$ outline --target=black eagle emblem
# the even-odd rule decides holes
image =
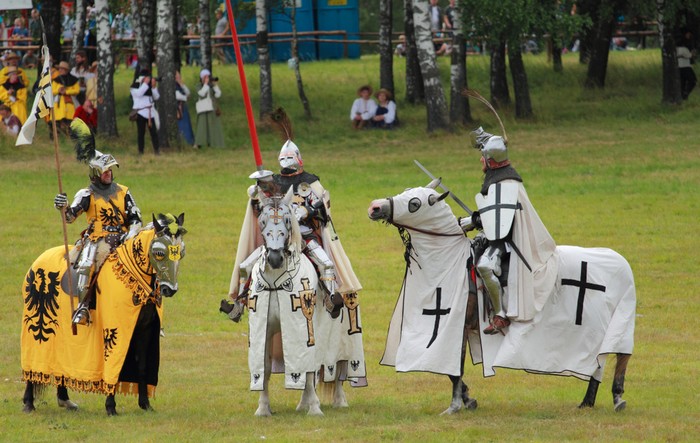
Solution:
[[[48,341],[51,335],[55,335],[54,327],[58,324],[56,318],[58,306],[58,289],[59,283],[58,278],[59,272],[49,272],[47,277],[45,269],[40,268],[35,271],[32,268],[27,275],[25,289],[26,296],[24,300],[25,306],[28,313],[24,318],[24,322],[27,326],[28,331],[33,334],[34,339],[39,342],[44,342]]]
[[[103,330],[104,344],[104,360],[106,361],[113,351],[116,345],[118,332],[117,333],[117,328],[106,328]]]
[[[100,218],[103,225],[110,226],[119,226],[121,217],[113,208],[102,208],[100,211]]]
[[[143,270],[147,270],[147,257],[146,257],[141,239],[140,238],[135,240],[132,246],[132,251],[134,260],[135,260],[139,267]]]

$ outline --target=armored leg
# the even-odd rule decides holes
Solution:
[[[498,246],[490,245],[484,252],[479,259],[477,265],[477,269],[484,283],[491,301],[495,313],[499,315],[504,314],[503,309],[503,304],[504,292],[499,279],[501,275],[501,258],[502,252]]]
[[[306,253],[310,260],[316,265],[319,270],[320,276],[319,278],[326,293],[323,299],[326,308],[333,318],[337,317],[343,305],[343,301],[342,297],[336,290],[336,285],[335,268],[333,263],[328,256],[323,248],[314,240],[310,240],[307,244]]]
[[[84,245],[79,258],[77,271],[78,275],[78,280],[77,287],[79,299],[78,307],[74,313],[72,321],[76,324],[86,325],[90,323],[89,309],[85,297],[88,291],[91,273],[95,259],[97,248],[97,242],[86,241]]]

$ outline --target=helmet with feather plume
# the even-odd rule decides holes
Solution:
[[[493,112],[501,127],[503,133],[503,137],[485,132],[481,126],[470,133],[472,147],[481,151],[485,166],[489,169],[497,169],[507,166],[511,163],[508,158],[507,143],[508,142],[504,126],[497,112],[489,102],[477,92],[472,90],[467,89],[462,92],[464,96],[477,99],[483,103]]]
[[[278,158],[282,170],[292,171],[296,173],[303,171],[303,162],[301,154],[298,147],[293,141],[293,135],[291,123],[284,109],[280,107],[275,110],[271,113],[267,115],[267,120],[281,135],[283,142]]]
[[[95,138],[90,128],[80,118],[76,118],[71,122],[70,131],[71,138],[75,141],[76,156],[78,161],[88,164],[90,171],[89,176],[92,181],[99,180],[101,175],[114,166],[120,167],[115,158],[110,154],[104,154],[96,150]]]

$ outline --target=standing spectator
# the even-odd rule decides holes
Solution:
[[[42,36],[41,17],[39,11],[36,9],[32,9],[30,18],[29,23],[29,34],[32,39],[32,45],[42,45]]]
[[[71,14],[71,7],[65,4],[62,7],[62,11],[63,15],[61,21],[61,26],[62,32],[61,36],[62,40],[62,45],[73,41],[74,24],[74,20]]]
[[[26,84],[24,84],[18,74],[18,68],[12,66],[8,66],[8,73],[7,80],[0,85],[0,101],[11,109],[13,114],[19,119],[21,124],[24,124],[27,118],[27,103],[28,89]]]
[[[691,32],[685,31],[684,35],[676,49],[677,53],[678,66],[679,70],[681,87],[681,95],[683,100],[687,100],[690,94],[696,85],[697,79],[692,66],[696,52],[693,41]]]
[[[176,71],[175,76],[176,86],[177,114],[179,131],[187,143],[190,145],[194,145],[194,135],[187,103],[187,101],[190,95],[190,91],[182,80],[180,71]]]
[[[3,128],[2,129],[2,133],[6,135],[16,137],[20,130],[22,125],[19,120],[17,116],[14,115],[9,107],[1,103],[0,108],[0,116],[2,119]]]
[[[79,118],[84,121],[94,134],[97,131],[98,113],[91,100],[86,98],[82,105],[76,108],[74,118]]]
[[[29,31],[25,24],[23,17],[19,17],[14,20],[14,26],[12,30],[12,40],[17,40],[14,44],[18,55],[21,58],[25,52],[19,50],[19,48],[30,45],[28,41],[21,40],[29,37]]]
[[[93,102],[93,105],[101,102],[97,97],[97,76],[98,62],[94,61],[90,66],[88,72],[85,76],[86,88],[85,94],[87,99]]]
[[[376,128],[389,129],[393,129],[398,122],[396,118],[396,105],[392,98],[391,92],[384,88],[378,90],[375,96],[378,101],[377,108],[374,117],[372,117],[372,126]]]
[[[160,97],[158,92],[156,79],[152,78],[148,70],[142,70],[138,78],[135,80],[130,89],[133,101],[133,109],[137,111],[137,129],[138,133],[137,138],[139,155],[144,153],[145,137],[146,128],[148,127],[155,155],[160,155],[159,147],[158,130],[160,126],[159,116],[154,104]]]
[[[440,38],[443,22],[443,17],[441,8],[438,5],[438,0],[430,0],[430,3],[428,11],[430,19],[430,24],[432,36],[433,39]],[[442,41],[434,41],[434,47],[435,51],[439,51],[443,45]]]
[[[222,93],[217,83],[218,79],[211,76],[211,72],[206,69],[202,69],[200,73],[200,79],[202,86],[197,93],[199,98],[196,103],[197,121],[194,147],[198,148],[206,145],[214,147],[225,147],[223,131],[219,117],[220,111],[216,100],[221,97]]]
[[[59,129],[68,133],[70,129],[70,124],[74,116],[75,110],[75,98],[80,91],[80,86],[77,78],[69,73],[70,67],[67,61],[61,61],[58,66],[58,74],[52,81],[52,90],[54,98],[54,111],[55,119]]]
[[[223,46],[219,46],[216,52],[222,63],[233,63],[234,59],[232,43],[227,42],[228,39],[218,38],[213,42],[217,45],[225,45]],[[217,21],[215,27],[215,36],[220,37],[227,36],[231,34],[228,21],[226,17],[224,17],[222,9],[216,9],[215,16]]]
[[[77,97],[78,104],[82,103],[85,99],[86,89],[86,77],[89,73],[89,67],[88,62],[87,55],[85,50],[78,50],[75,54],[74,65],[71,71],[71,75],[79,79],[80,92]]]
[[[457,11],[456,0],[449,0],[449,5],[445,9],[444,17],[443,18],[443,23],[444,29],[448,30],[447,34],[452,37],[452,32],[454,28],[454,24],[456,19]]]
[[[368,85],[364,85],[359,88],[357,92],[358,98],[353,103],[350,114],[350,118],[355,129],[362,129],[370,122],[376,111],[377,106],[375,101],[371,98],[372,88]]]

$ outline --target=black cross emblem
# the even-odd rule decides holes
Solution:
[[[582,261],[581,266],[581,271],[580,280],[578,281],[571,279],[562,279],[561,284],[575,286],[579,287],[575,325],[582,325],[582,315],[585,295],[586,289],[590,289],[605,292],[606,287],[602,285],[598,285],[587,282],[587,267],[588,263],[586,261]]]
[[[434,327],[432,336],[427,346],[428,349],[435,340],[437,336],[440,322],[440,316],[450,314],[451,308],[444,309],[440,309],[441,301],[441,289],[439,286],[436,290],[436,305],[435,309],[423,309],[422,315],[435,315],[435,320]]]
[[[497,239],[500,239],[502,236],[500,232],[500,227],[501,209],[514,209],[516,210],[521,208],[520,203],[512,204],[507,204],[501,203],[501,183],[496,183],[495,192],[495,202],[493,205],[478,209],[481,214],[492,210],[496,210],[495,226],[496,230],[495,234]]]

